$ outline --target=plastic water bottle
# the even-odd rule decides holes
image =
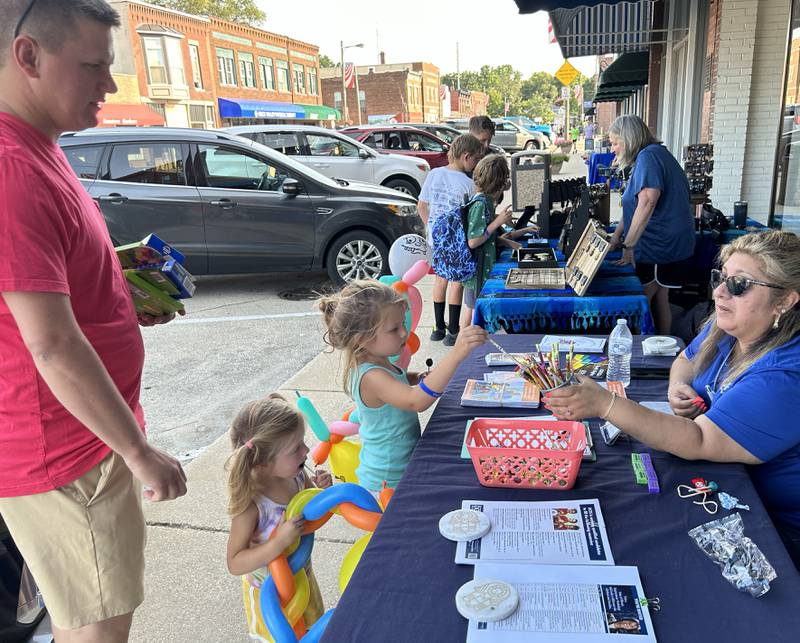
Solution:
[[[630,383],[630,366],[633,340],[631,332],[628,328],[626,319],[618,319],[616,325],[610,335],[608,341],[608,358],[607,381],[620,381],[626,388]]]

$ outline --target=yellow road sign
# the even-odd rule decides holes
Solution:
[[[554,75],[563,85],[568,86],[577,78],[579,74],[578,70],[567,61],[566,60]]]

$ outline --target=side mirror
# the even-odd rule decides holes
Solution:
[[[358,148],[358,156],[363,160],[365,160],[371,158],[371,154],[367,151],[361,148]]]
[[[442,147],[444,152],[449,152],[450,146],[449,144],[444,144]]]
[[[296,197],[301,191],[301,186],[300,182],[295,179],[290,178],[286,178],[283,183],[281,188],[284,194],[290,197]]]

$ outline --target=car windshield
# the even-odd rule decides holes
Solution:
[[[338,185],[335,181],[326,176],[309,166],[298,162],[289,156],[281,155],[277,159],[275,158],[276,152],[266,146],[256,142],[245,139],[251,145],[252,149],[261,153],[269,159],[278,161],[284,166],[294,171],[301,176],[306,176],[316,181],[329,187],[337,187]]]

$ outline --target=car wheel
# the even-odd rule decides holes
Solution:
[[[531,140],[527,141],[524,148],[526,151],[540,148],[539,144],[535,141]]]
[[[417,199],[420,191],[409,181],[402,179],[393,179],[388,181],[384,185],[387,187],[412,196]]]
[[[326,269],[331,280],[338,286],[355,279],[376,279],[388,272],[388,249],[385,243],[375,235],[366,231],[356,230],[347,233],[336,239],[328,250],[326,261]]]

